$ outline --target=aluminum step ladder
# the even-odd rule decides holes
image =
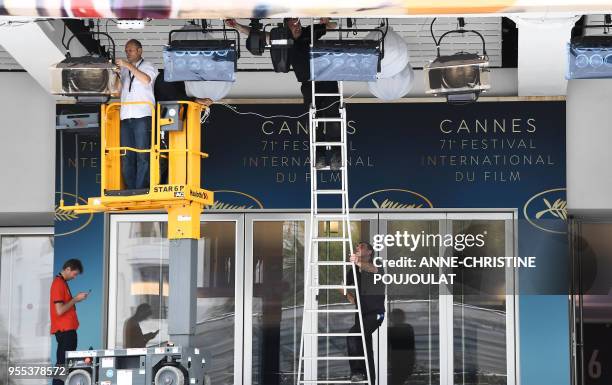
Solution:
[[[348,384],[353,383],[370,384],[370,371],[367,354],[359,293],[357,289],[357,266],[347,260],[347,256],[353,253],[353,245],[351,237],[349,213],[347,151],[347,125],[342,82],[338,82],[339,93],[315,93],[315,82],[312,81],[312,102],[309,112],[311,202],[310,221],[310,237],[307,247],[306,284],[298,370],[296,385],[305,384]],[[345,361],[348,367],[350,360],[364,360],[366,369],[366,380],[353,382],[349,379],[318,379],[317,366],[318,361],[336,361],[339,360]],[[341,163],[339,171],[341,188],[325,189],[319,187],[318,178],[320,173],[337,172],[329,167],[316,168],[316,150],[333,146],[340,147]],[[346,352],[341,356],[318,356],[318,342],[321,337],[331,338],[354,337],[361,337],[363,356],[348,356]],[[360,333],[337,333],[326,331],[320,332],[318,314],[324,314],[328,317],[330,313],[343,314],[358,314]],[[347,309],[319,308],[318,300],[319,292],[328,290],[342,290],[346,296],[347,290],[355,290],[356,309]],[[319,270],[320,266],[342,266],[343,282],[346,276],[347,266],[351,269],[354,284],[348,286],[345,282],[319,285]],[[340,123],[340,142],[316,140],[317,127],[330,122]],[[328,108],[339,111],[338,117],[317,117],[317,99],[321,96],[328,100],[332,97],[338,97],[338,103]],[[319,245],[342,243],[342,254],[333,256],[333,260],[319,261],[318,254]],[[318,220],[342,222],[339,228],[339,236],[331,237],[319,234]],[[319,208],[319,197],[328,195],[340,196],[341,207],[332,212],[328,210],[321,212]],[[314,354],[305,354],[305,338],[316,341]],[[308,332],[308,322],[314,322],[314,332]]]

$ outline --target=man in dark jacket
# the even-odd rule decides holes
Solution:
[[[378,272],[378,268],[372,263],[374,253],[372,245],[366,242],[360,242],[356,247],[355,252],[350,257],[350,261],[357,265],[357,289],[359,294],[366,347],[367,359],[370,376],[370,384],[376,384],[376,379],[372,343],[372,335],[383,322],[385,313],[385,297],[383,288],[377,288],[373,286],[373,275]],[[351,376],[352,383],[366,380],[366,369],[364,360],[350,360]],[[348,356],[364,356],[363,344],[360,336],[348,336],[347,341]],[[355,313],[355,323],[348,333],[360,333],[359,315]],[[354,285],[354,280],[351,268],[347,272],[346,285]],[[351,292],[347,292],[347,300],[356,305],[355,295]]]

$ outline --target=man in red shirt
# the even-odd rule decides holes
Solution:
[[[64,263],[62,270],[53,280],[50,291],[50,310],[51,328],[50,332],[55,335],[58,346],[57,347],[56,360],[57,366],[65,364],[65,355],[66,351],[72,351],[77,349],[77,335],[76,331],[79,325],[75,304],[82,301],[87,298],[88,293],[82,292],[73,297],[68,286],[67,281],[71,280],[84,271],[82,264],[78,259],[70,259]],[[53,385],[62,385],[63,381],[54,378]]]

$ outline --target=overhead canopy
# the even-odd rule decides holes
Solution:
[[[129,1],[92,0],[51,1],[0,0],[0,15],[52,17],[136,18],[153,18],[157,19],[174,18],[278,17],[287,16],[325,16],[344,17],[385,16],[392,17],[417,15],[486,14],[546,13],[565,12],[585,14],[606,13],[612,8],[612,0],[341,0],[335,1],[323,0],[293,1],[281,0],[244,0],[222,1],[180,0],[149,0],[145,2]]]

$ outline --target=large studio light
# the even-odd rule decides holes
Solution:
[[[567,46],[568,58],[568,66],[566,76],[567,79],[584,79],[607,78],[612,78],[612,36],[608,35],[609,30],[612,26],[612,21],[610,15],[606,15],[605,24],[601,25],[590,25],[576,26],[575,28],[587,29],[592,28],[603,29],[604,35],[599,35],[577,36],[573,37]]]
[[[489,70],[489,61],[486,52],[485,40],[478,31],[463,29],[464,23],[460,17],[460,29],[445,32],[438,41],[433,34],[433,20],[431,30],[437,49],[437,57],[424,67],[424,74],[427,94],[444,95],[449,102],[469,102],[476,101],[481,93],[490,89]],[[440,55],[440,44],[445,37],[452,34],[472,33],[477,35],[482,40],[482,56],[476,53],[460,52],[450,55]]]
[[[280,23],[275,27],[270,30],[270,55],[273,66],[275,72],[280,73],[286,73],[290,71],[289,50],[293,45],[294,41],[288,28],[285,23]],[[265,26],[264,31],[265,33]]]
[[[250,31],[246,41],[246,47],[248,51],[252,54],[256,56],[262,56],[265,50],[266,44],[266,35],[264,31],[261,30],[263,26],[259,19],[251,19],[250,26]]]
[[[115,48],[113,40],[108,34],[100,32],[93,32],[88,35],[105,35],[112,44],[112,52],[107,54],[103,52],[97,56],[92,55],[77,57],[72,57],[69,52],[64,60],[58,63],[50,68],[51,80],[51,93],[56,95],[71,96],[77,98],[77,101],[84,102],[92,102],[99,103],[106,102],[112,94],[118,91],[119,80],[118,75],[115,71],[117,67],[114,63],[115,53]],[[79,34],[71,36],[66,45],[69,51],[71,40]]]
[[[169,81],[235,81],[235,72],[240,51],[239,44],[239,34],[236,30],[216,29],[200,29],[201,32],[210,33],[216,32],[235,33],[235,40],[228,39],[172,40],[172,34],[188,32],[193,32],[193,29],[170,30],[168,45],[163,48],[164,74],[164,80]]]
[[[214,101],[217,101],[224,98],[230,91],[234,83],[230,81],[185,81],[185,89],[188,96],[204,99],[204,98],[208,98]],[[201,26],[193,24],[188,24],[181,28],[184,32],[181,35],[181,39],[186,40],[203,40],[212,39],[211,35],[203,31]]]
[[[310,52],[310,60],[311,80],[316,81],[375,81],[380,68],[380,61],[384,51],[383,45],[384,33],[381,29],[336,29],[335,31],[341,34],[345,32],[374,32],[379,34],[380,38],[375,40],[363,39],[318,40],[313,45]]]

